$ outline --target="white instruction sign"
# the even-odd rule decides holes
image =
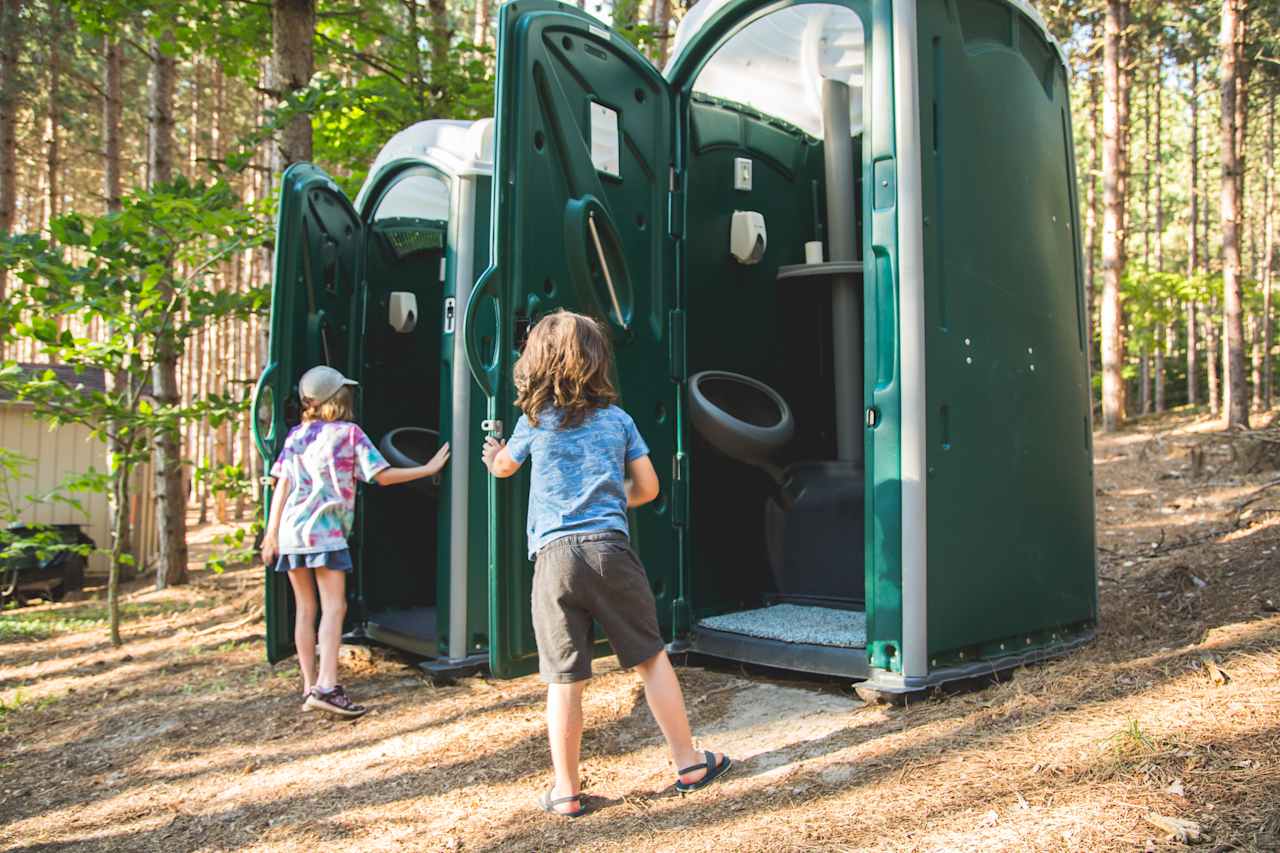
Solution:
[[[592,162],[597,170],[615,177],[620,177],[620,137],[617,111],[597,103],[591,103],[590,137]]]

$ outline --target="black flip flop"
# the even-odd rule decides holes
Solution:
[[[693,783],[686,783],[676,780],[675,789],[682,794],[691,793],[707,786],[726,773],[732,767],[732,762],[728,755],[724,755],[720,763],[716,765],[714,753],[704,750],[705,761],[679,770],[678,777],[705,767],[707,771],[702,778]]]
[[[570,818],[576,818],[586,814],[586,809],[580,806],[575,812],[563,812],[556,810],[556,806],[575,801],[581,801],[581,794],[551,799],[554,788],[546,790],[538,799],[538,803],[545,812],[559,817]]]

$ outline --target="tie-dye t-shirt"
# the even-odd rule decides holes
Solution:
[[[291,489],[280,520],[279,549],[281,554],[309,554],[345,549],[353,520],[356,478],[368,482],[389,465],[362,430],[354,423],[342,421],[310,421],[299,425],[289,433],[282,452],[270,471],[272,477],[288,479]]]

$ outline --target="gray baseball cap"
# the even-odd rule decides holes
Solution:
[[[355,386],[359,384],[355,381],[348,379],[340,372],[334,368],[322,365],[314,367],[305,372],[299,382],[299,393],[302,398],[316,404],[324,403],[334,396],[343,386]]]

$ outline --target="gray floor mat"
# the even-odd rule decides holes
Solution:
[[[418,607],[398,610],[381,611],[369,614],[369,622],[388,630],[407,636],[434,642],[437,636],[436,607]]]
[[[780,604],[770,607],[705,618],[698,623],[701,627],[731,633],[786,642],[849,648],[863,648],[866,643],[866,621],[865,612],[789,604]]]

